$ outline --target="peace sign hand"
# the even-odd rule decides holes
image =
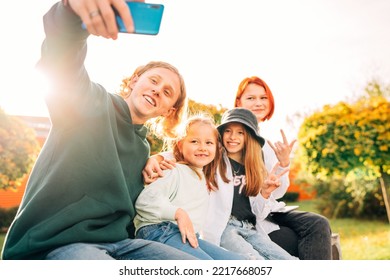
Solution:
[[[286,169],[281,172],[282,173],[276,174],[277,169],[280,165],[280,163],[279,162],[274,165],[274,166],[268,176],[266,180],[265,180],[260,192],[264,198],[268,199],[272,192],[280,186],[281,184],[280,178],[290,170]]]
[[[291,142],[289,143],[287,139],[283,130],[281,129],[280,131],[282,135],[283,142],[278,141],[274,144],[268,140],[267,141],[268,143],[274,151],[276,156],[279,161],[281,167],[287,167],[290,163],[290,156],[292,149],[294,145],[297,140],[295,139]]]

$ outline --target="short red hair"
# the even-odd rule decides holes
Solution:
[[[238,100],[240,99],[244,92],[246,88],[249,84],[256,84],[264,88],[265,91],[270,103],[270,110],[268,114],[262,119],[262,121],[269,120],[272,116],[274,112],[275,107],[273,94],[272,93],[269,87],[266,83],[266,82],[256,76],[251,76],[253,77],[248,77],[243,79],[240,83],[238,87],[234,104],[234,107],[239,107],[237,104]]]

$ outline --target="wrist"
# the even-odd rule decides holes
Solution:
[[[280,167],[282,168],[286,168],[290,165],[290,161],[286,161],[284,162],[280,161],[279,164]]]
[[[260,193],[263,197],[263,198],[268,199],[270,196],[272,194],[265,191],[261,190]]]
[[[179,208],[178,208],[175,213],[175,214],[174,218],[177,222],[182,214],[183,210],[184,209]]]

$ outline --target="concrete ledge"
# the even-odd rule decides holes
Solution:
[[[342,255],[340,243],[340,237],[338,233],[332,233],[331,239],[332,253],[332,260],[340,260],[342,259]]]

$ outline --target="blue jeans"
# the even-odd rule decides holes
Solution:
[[[248,258],[242,255],[231,252],[213,244],[206,241],[198,238],[199,245],[197,248],[193,248],[188,241],[183,244],[181,234],[177,225],[171,222],[162,222],[162,223],[151,225],[145,226],[141,228],[137,231],[136,238],[140,238],[160,242],[178,249],[191,255],[199,259],[204,260],[243,260]]]
[[[264,260],[297,260],[297,258],[292,256],[282,248],[271,240],[265,231],[259,232],[250,222],[240,221],[233,217],[231,217],[221,237],[221,246],[227,249],[238,253],[247,254],[249,253],[257,259]]]
[[[47,260],[192,260],[197,259],[192,256],[169,246],[159,243],[146,240],[136,239],[126,239],[121,241],[112,243],[74,243],[60,247],[50,252],[46,257]]]
[[[331,249],[331,228],[328,219],[321,215],[315,213],[300,211],[293,211],[286,213],[277,213],[270,215],[267,219],[279,225],[281,229],[270,233],[269,235],[272,240],[290,253],[298,257],[303,260],[331,260],[332,256]]]

